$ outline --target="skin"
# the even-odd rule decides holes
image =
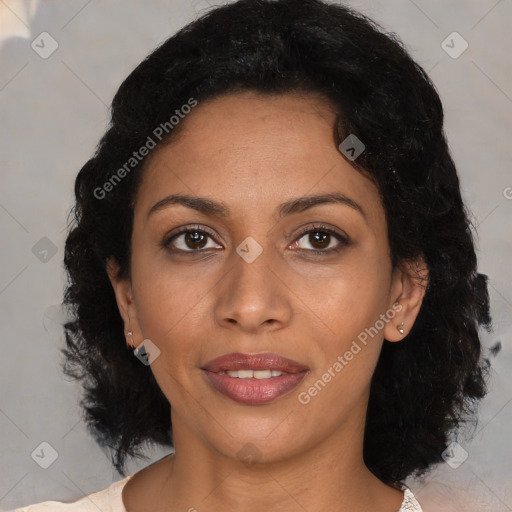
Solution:
[[[121,315],[135,345],[149,338],[161,351],[150,368],[170,404],[176,453],[136,473],[122,491],[127,512],[188,510],[301,511],[348,510],[394,512],[400,508],[404,493],[381,482],[365,467],[362,455],[364,424],[371,380],[384,339],[398,343],[411,329],[423,300],[427,271],[421,260],[393,269],[389,252],[385,213],[375,185],[344,160],[331,136],[335,115],[326,100],[312,95],[293,94],[265,96],[246,91],[199,103],[185,119],[173,141],[155,150],[148,161],[134,207],[131,279],[119,279],[114,259],[107,266]],[[251,406],[234,402],[212,388],[200,368],[214,357],[233,352],[274,352],[306,365],[310,370],[298,387],[271,403]],[[366,329],[399,303],[401,309],[308,404],[299,403],[298,394],[309,389]],[[345,204],[321,204],[279,219],[276,210],[281,203],[300,196],[335,192],[344,194],[359,204],[365,215]],[[152,206],[168,195],[177,193],[206,197],[222,203],[231,210],[228,217],[215,217],[174,203],[146,217]],[[340,246],[341,242],[329,235],[324,244],[311,234],[299,235],[299,229],[320,222],[349,237],[350,243],[334,253],[314,257],[309,251]],[[211,231],[214,237],[187,241],[184,234],[165,248],[160,244],[169,235],[196,224]],[[250,235],[264,250],[251,264],[238,255],[235,249]],[[256,452],[257,463],[247,463],[248,442]],[[190,252],[171,253],[170,247]],[[403,321],[404,334],[396,329]]]

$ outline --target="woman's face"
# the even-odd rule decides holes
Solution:
[[[131,284],[111,277],[126,330],[132,330],[135,346],[146,338],[161,351],[150,366],[155,378],[170,403],[176,448],[191,441],[215,454],[241,459],[280,460],[318,446],[340,445],[340,439],[362,439],[369,387],[384,337],[394,342],[402,337],[396,327],[418,311],[406,304],[414,294],[403,274],[391,266],[385,214],[376,186],[349,165],[332,140],[334,114],[320,98],[290,94],[270,97],[240,92],[198,104],[184,120],[176,140],[152,153],[135,203],[132,242]],[[178,194],[210,201],[210,211],[188,207],[181,201],[161,201]],[[233,353],[246,355],[277,354],[268,358],[235,358],[221,365],[209,364],[217,357]],[[334,195],[340,200],[318,202],[300,198]],[[225,371],[250,370],[252,366],[258,373],[221,374]],[[277,360],[277,355],[296,362],[298,366]]]

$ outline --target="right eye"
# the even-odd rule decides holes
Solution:
[[[212,246],[208,247],[208,238],[213,240],[214,238],[213,234],[208,231],[204,228],[200,228],[199,226],[194,226],[192,227],[186,228],[168,237],[162,242],[162,246],[168,249],[172,252],[200,252],[204,249],[219,248],[218,246]]]

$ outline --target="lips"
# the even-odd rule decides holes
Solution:
[[[252,370],[272,370],[295,374],[308,370],[307,367],[293,360],[271,353],[251,354],[234,353],[221,356],[209,362],[203,366],[204,370],[215,373],[223,371]]]
[[[298,386],[308,371],[307,367],[295,361],[272,353],[250,354],[233,353],[221,356],[205,364],[202,369],[208,383],[217,391],[236,402],[251,405],[264,404],[276,400]],[[252,371],[257,373],[258,377],[251,377]]]

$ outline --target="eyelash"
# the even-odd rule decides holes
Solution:
[[[304,235],[314,233],[325,233],[331,235],[339,241],[339,243],[335,248],[321,250],[299,249],[298,250],[317,256],[323,256],[336,253],[340,251],[351,243],[349,237],[338,232],[322,224],[315,224],[312,226],[306,227],[298,233],[297,237],[293,243],[295,243],[303,237]],[[205,249],[188,250],[176,249],[169,249],[169,245],[177,238],[184,234],[191,233],[199,233],[207,235],[217,243],[215,240],[215,236],[208,230],[197,225],[182,230],[164,239],[161,244],[163,248],[175,253],[197,253],[204,252]]]
[[[297,235],[295,241],[300,240],[304,235],[314,233],[324,233],[328,234],[337,239],[339,243],[336,247],[329,249],[320,250],[298,249],[304,251],[310,254],[321,256],[335,253],[339,252],[345,247],[350,246],[350,241],[349,237],[340,233],[325,225],[321,224],[314,224],[313,226],[307,227],[301,230]]]

